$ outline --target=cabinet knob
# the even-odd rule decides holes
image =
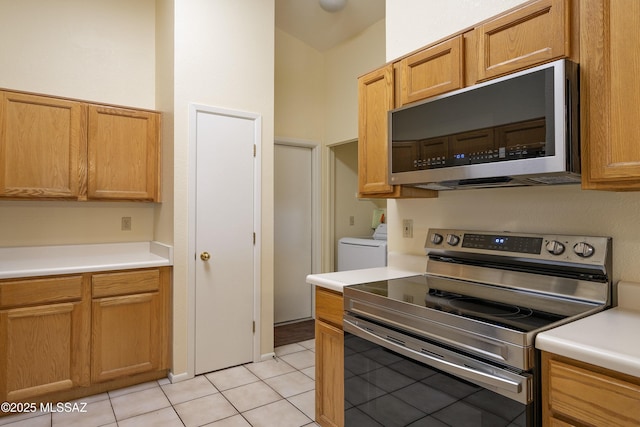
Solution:
[[[209,253],[205,251],[200,254],[200,257],[202,261],[208,261],[210,258],[211,257]]]

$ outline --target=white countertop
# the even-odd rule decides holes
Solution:
[[[640,328],[640,283],[624,282],[620,281],[618,285],[618,306],[542,333],[537,335],[535,345],[539,349],[612,370],[634,376],[640,377],[640,340],[637,339]]]
[[[318,274],[311,274],[306,277],[306,282],[315,285],[340,292],[343,292],[344,286],[375,281],[394,279],[422,274],[426,271],[426,256],[407,255],[395,253],[388,253],[388,260],[389,265],[386,267],[381,267],[337,272]]]
[[[0,247],[0,279],[55,275],[80,273],[84,272],[168,266],[173,265],[173,247],[157,242],[132,242],[130,243],[119,243],[23,247]]]

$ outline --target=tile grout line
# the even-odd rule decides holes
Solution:
[[[175,408],[175,406],[171,401],[169,397],[165,391],[162,387],[159,382],[159,380],[156,380],[158,386],[169,402],[171,408],[174,412],[184,427],[186,427],[186,423],[185,422],[180,415],[180,414]],[[217,388],[213,387],[217,390]]]

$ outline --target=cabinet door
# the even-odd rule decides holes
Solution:
[[[389,168],[388,163],[388,113],[394,106],[393,65],[388,65],[363,76],[358,79],[359,111],[358,171],[359,185],[359,191],[362,195],[381,193],[389,193],[393,192],[393,186],[388,183]]]
[[[65,303],[19,308],[0,311],[0,344],[2,348],[0,352],[0,401],[13,401],[24,400],[49,393],[67,390],[75,387],[89,385],[89,366],[88,311],[82,302]]]
[[[342,330],[322,321],[316,321],[315,331],[316,349],[316,422],[322,426],[335,426],[340,427],[344,426],[344,336]]]
[[[160,118],[158,113],[93,105],[89,105],[88,113],[88,199],[107,199],[159,201],[160,163]]]
[[[0,196],[15,198],[77,198],[80,192],[80,183],[86,178],[80,173],[86,169],[85,161],[86,133],[85,121],[86,109],[83,103],[53,98],[12,92],[0,92]]]
[[[118,297],[95,299],[92,306],[92,354],[91,376],[92,382],[99,382],[133,374],[161,369],[162,353],[162,321],[163,312],[160,294],[156,292]]]
[[[389,170],[388,139],[388,112],[394,108],[394,65],[391,64],[360,77],[358,81],[359,110],[358,171],[358,185],[359,197],[374,198],[437,197],[436,191],[396,185],[396,186],[388,184]]]
[[[640,128],[637,123],[640,116],[640,80],[637,75],[640,58],[640,4],[637,0],[590,0],[581,2],[580,9],[581,104],[582,164],[583,189],[623,190],[640,189]]]
[[[407,57],[401,61],[400,66],[401,105],[403,105],[463,87],[464,83],[463,70],[463,36],[461,35]]]
[[[570,17],[569,0],[540,0],[509,13],[487,22],[478,27],[478,39],[479,59],[478,80],[487,79],[570,55]]]
[[[543,415],[547,420],[555,418],[566,420],[579,425],[634,426],[640,425],[640,383],[637,378],[626,378],[621,374],[593,366],[548,354],[543,352]]]

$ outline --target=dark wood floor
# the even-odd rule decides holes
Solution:
[[[274,329],[274,347],[278,347],[283,345],[295,343],[315,338],[314,319],[277,326]]]

